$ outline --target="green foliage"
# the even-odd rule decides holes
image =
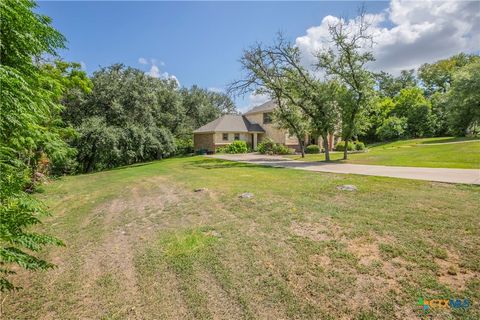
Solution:
[[[248,147],[246,142],[242,140],[237,140],[224,147],[224,152],[227,153],[233,154],[246,153],[248,152]]]
[[[355,22],[359,26],[353,30],[348,27],[346,20],[341,20],[335,24],[329,26],[329,37],[332,43],[332,47],[327,50],[320,51],[317,55],[318,60],[315,66],[320,70],[325,71],[327,76],[340,81],[342,90],[338,98],[336,99],[341,110],[341,131],[343,140],[350,141],[352,137],[356,136],[365,132],[370,125],[368,117],[368,107],[375,95],[374,90],[375,81],[373,75],[366,67],[369,63],[375,60],[372,52],[373,36],[368,31],[369,25],[366,21],[365,16],[365,12],[361,11]]]
[[[393,116],[386,119],[380,127],[378,127],[376,133],[379,139],[383,141],[398,139],[404,136],[406,127],[407,126],[407,122],[405,118],[400,118]]]
[[[0,156],[0,169],[3,177],[0,190],[0,238],[1,242],[0,253],[0,271],[2,275],[0,278],[0,291],[8,291],[16,288],[6,277],[16,273],[10,269],[10,264],[16,264],[23,268],[31,270],[46,269],[54,267],[54,265],[34,255],[45,245],[49,244],[60,245],[64,244],[58,239],[51,236],[28,231],[29,227],[40,223],[40,218],[48,214],[43,204],[31,195],[23,191],[24,186],[30,182],[30,172],[20,163],[14,164],[8,159],[10,156],[8,150],[2,149]]]
[[[365,150],[365,144],[363,142],[357,141],[355,143],[355,150],[357,151],[361,151]]]
[[[172,79],[161,79],[148,76],[141,70],[117,64],[95,72],[92,78],[94,86],[91,92],[83,94],[72,93],[64,100],[67,107],[63,115],[66,122],[74,126],[78,132],[78,136],[71,140],[71,145],[77,148],[80,171],[88,172],[167,157],[176,154],[187,154],[193,152],[192,132],[193,130],[227,112],[231,112],[235,109],[233,103],[225,94],[214,93],[194,86],[190,89],[179,89],[176,81]]]
[[[43,205],[24,190],[32,189],[39,174],[35,174],[41,159],[63,159],[71,152],[62,139],[64,134],[59,116],[62,107],[59,102],[68,81],[61,76],[52,74],[50,67],[41,62],[43,56],[47,54],[55,56],[57,49],[64,48],[64,37],[50,26],[50,18],[32,12],[35,6],[34,2],[21,0],[6,0],[0,2],[0,17],[1,21],[0,36],[0,82],[1,92],[0,107],[0,186],[0,291],[12,290],[16,287],[6,278],[13,273],[10,265],[15,264],[30,270],[34,270],[52,268],[52,264],[33,255],[45,245],[50,244],[61,245],[61,241],[53,237],[28,231],[29,227],[40,223],[39,217],[47,213]]]
[[[431,64],[424,64],[419,68],[418,73],[419,77],[422,81],[424,86],[425,86],[427,95],[429,96],[437,92],[446,93],[449,89],[453,81],[454,73],[461,68],[471,63],[480,62],[480,57],[477,55],[469,55],[462,53],[446,59],[440,60]]]
[[[320,147],[317,145],[308,145],[305,149],[305,153],[310,154],[316,154],[320,153]]]
[[[178,97],[179,101],[175,110],[169,111],[167,104],[163,110],[170,113],[172,121],[172,125],[167,126],[175,136],[184,139],[191,138],[192,131],[217,118],[225,114],[235,113],[236,109],[234,104],[230,97],[223,93],[209,91],[198,87],[194,85],[190,88],[182,88]],[[169,95],[175,96],[177,92],[168,92]]]
[[[409,137],[421,137],[433,135],[435,119],[431,111],[431,104],[424,96],[422,90],[419,88],[408,88],[401,90],[398,96],[394,99],[395,103],[395,107],[392,114],[399,118],[405,117],[407,122],[406,133]]]
[[[364,135],[362,135],[362,139],[369,141],[378,141],[378,138],[376,134],[377,130],[389,116],[395,108],[395,104],[391,98],[387,97],[377,97],[373,103],[370,106],[367,117],[369,118],[370,126]]]
[[[219,147],[214,151],[217,153],[227,153],[226,151],[226,147]]]
[[[278,107],[273,113],[273,122],[278,128],[287,130],[290,136],[294,136],[298,138],[300,146],[303,147],[304,143],[303,138],[310,132],[311,128],[311,124],[310,119],[301,108],[294,104],[286,100],[280,102]]]
[[[480,60],[478,61],[467,65],[456,72],[453,76],[453,83],[447,97],[447,102],[449,114],[449,118],[448,120],[452,131],[457,134],[461,135],[470,134],[476,135],[480,132],[479,125],[480,127]]]
[[[276,143],[271,139],[270,138],[266,138],[257,144],[257,146],[256,151],[262,154],[266,154],[270,152],[273,153],[273,149]]]
[[[164,125],[173,126],[175,122],[172,118],[180,101],[178,96],[175,92],[176,82],[172,80],[163,80],[150,77],[139,70],[131,68],[126,68],[122,65],[114,65],[95,72],[92,81],[94,85],[93,90],[80,97],[74,95],[71,100],[66,101],[67,107],[64,117],[66,121],[75,126],[78,132],[77,137],[70,143],[79,150],[77,158],[82,172],[87,172],[158,159],[174,154],[175,150],[175,142],[170,130]]]
[[[386,97],[393,98],[403,89],[417,86],[417,80],[415,76],[415,69],[409,70],[402,70],[400,76],[394,77],[390,74],[383,71],[376,75],[376,79],[378,87],[378,91],[381,97]]]
[[[283,155],[290,154],[294,153],[294,150],[289,148],[282,144],[275,143],[272,139],[268,138],[264,138],[257,146],[256,151],[262,154],[278,154]]]
[[[334,131],[338,123],[339,107],[337,97],[340,84],[334,80],[323,83],[304,68],[301,61],[301,53],[298,47],[287,41],[280,33],[272,46],[258,44],[244,53],[240,61],[246,73],[243,80],[237,81],[230,85],[230,90],[244,92],[253,91],[270,96],[278,107],[274,114],[274,120],[277,126],[288,130],[289,134],[297,137],[302,148],[304,144],[303,137],[308,133],[325,136]],[[273,146],[264,150],[260,147],[260,152],[273,153]],[[328,157],[328,149],[325,156]]]
[[[179,138],[175,139],[176,153],[176,154],[181,155],[185,155],[194,153],[194,145],[193,140],[190,136],[190,138],[186,138],[180,139]]]
[[[334,150],[337,151],[344,151],[345,145],[345,141],[340,141],[335,145]],[[355,147],[354,143],[349,143],[347,147],[347,151],[353,151]]]
[[[291,149],[286,146],[282,144],[275,144],[272,150],[273,154],[284,155],[290,154],[294,153],[294,149]]]

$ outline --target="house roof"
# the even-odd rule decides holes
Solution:
[[[250,123],[244,116],[240,115],[225,115],[201,127],[194,131],[194,133],[200,133],[223,132],[265,132],[263,128],[259,125]]]
[[[245,115],[262,112],[269,112],[274,110],[277,106],[277,104],[272,100],[258,106],[254,107],[245,113]]]

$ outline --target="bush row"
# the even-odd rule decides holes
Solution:
[[[352,141],[348,144],[347,149],[349,151],[361,151],[365,150],[365,145],[363,142],[357,141]],[[343,141],[339,141],[335,146],[334,150],[337,151],[344,151],[345,146],[345,142]]]
[[[272,140],[268,138],[267,138],[260,142],[257,146],[256,151],[257,151],[262,154],[273,154],[284,155],[291,154],[295,153],[295,150],[288,147],[282,144],[276,143]]]
[[[246,142],[241,140],[238,140],[234,141],[230,144],[223,147],[217,148],[216,151],[218,153],[227,153],[232,154],[247,153],[249,149],[249,148]]]
[[[320,153],[320,147],[317,145],[308,145],[305,149],[305,153],[310,154],[316,154]]]

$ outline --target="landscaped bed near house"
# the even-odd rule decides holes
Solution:
[[[349,154],[347,163],[379,165],[400,166],[428,167],[443,168],[480,168],[480,140],[476,139],[456,138],[445,137],[443,138],[428,138],[396,141],[396,142],[376,144],[369,146],[368,152],[357,152]],[[303,159],[298,155],[292,155],[287,157],[295,160],[316,161],[323,161],[325,158],[324,154],[307,154]],[[331,152],[331,160],[338,161],[343,161],[343,152]]]
[[[24,289],[2,296],[5,319],[122,319],[211,318],[236,319],[241,318],[286,319],[416,319],[419,299],[469,299],[469,309],[436,309],[434,319],[478,319],[480,315],[480,220],[479,209],[480,187],[378,177],[317,173],[252,165],[198,157],[165,160],[93,174],[65,177],[46,186],[41,196],[52,209],[54,215],[46,220],[43,229],[67,242],[65,248],[52,248],[44,253],[59,266],[51,271],[30,273],[20,270],[16,283]],[[357,191],[338,191],[337,185],[356,185]],[[253,198],[239,198],[243,192],[252,192]]]

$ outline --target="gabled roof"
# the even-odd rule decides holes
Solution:
[[[194,131],[194,133],[200,133],[223,132],[265,132],[263,128],[259,125],[250,123],[244,116],[240,115],[225,115],[201,127]]]
[[[262,112],[270,112],[274,110],[277,106],[277,104],[272,100],[258,106],[254,107],[245,113],[245,115]]]

